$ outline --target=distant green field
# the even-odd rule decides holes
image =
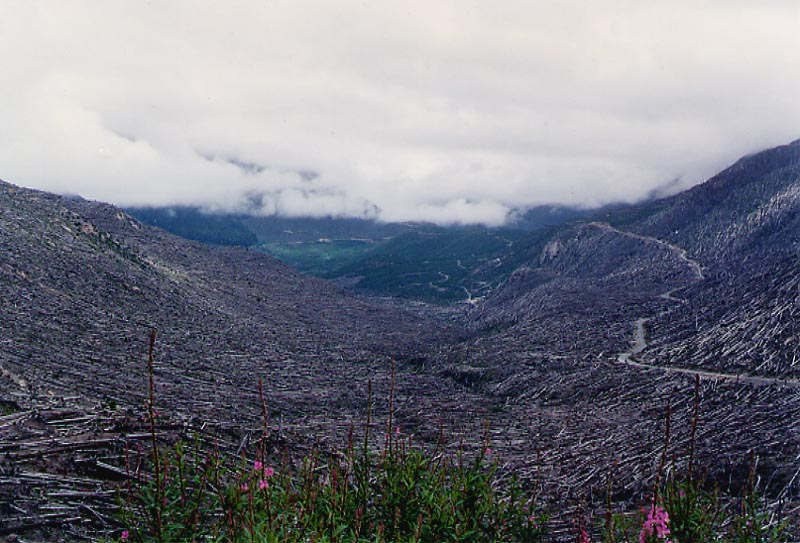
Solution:
[[[451,303],[484,296],[501,282],[521,263],[531,257],[531,245],[536,245],[541,234],[509,229],[490,229],[477,227],[445,228],[430,226],[402,234],[376,245],[337,268],[331,268],[321,276],[331,279],[346,277],[359,278],[353,288],[363,291],[440,303]]]
[[[428,301],[434,303],[449,304],[483,297],[500,284],[518,266],[539,254],[545,240],[549,238],[549,228],[533,232],[510,229],[490,229],[478,227],[445,228],[426,225],[384,240],[361,240],[355,239],[304,241],[274,241],[262,240],[256,247],[305,273],[328,279],[351,279],[351,288],[362,292]]]
[[[305,273],[317,276],[322,276],[329,272],[342,266],[363,254],[373,247],[373,242],[358,240],[333,240],[329,241],[299,242],[284,243],[264,242],[255,246],[260,250],[277,258]]]

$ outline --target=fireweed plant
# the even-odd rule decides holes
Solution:
[[[394,425],[394,365],[391,372],[388,418],[380,446],[373,446],[372,391],[368,386],[368,406],[363,439],[357,439],[352,426],[343,451],[326,454],[316,448],[296,465],[285,454],[279,466],[269,463],[266,452],[269,420],[261,380],[258,384],[264,432],[254,459],[243,456],[232,467],[216,448],[201,444],[200,439],[167,447],[159,443],[153,376],[155,333],[151,333],[148,361],[149,391],[147,414],[152,442],[149,453],[126,451],[127,480],[120,489],[119,530],[114,541],[171,543],[192,541],[290,543],[310,542],[321,543],[511,542],[532,543],[555,540],[548,532],[548,516],[537,504],[538,478],[533,493],[525,493],[518,480],[500,481],[496,456],[490,453],[487,428],[481,450],[469,459],[462,445],[454,455],[445,452],[441,435],[435,451],[427,452]],[[784,525],[770,518],[755,490],[754,461],[747,488],[740,500],[722,500],[718,492],[708,490],[694,468],[694,443],[699,414],[699,379],[695,385],[695,404],[687,473],[663,478],[670,444],[670,409],[667,405],[665,440],[649,501],[637,512],[613,512],[611,497],[613,470],[609,477],[605,523],[596,530],[580,521],[571,540],[581,543],[776,543],[789,541]]]
[[[115,541],[160,542],[218,541],[235,542],[399,543],[424,542],[517,542],[521,543],[545,541],[548,519],[536,505],[536,495],[526,494],[515,479],[499,484],[496,455],[490,453],[487,428],[480,451],[469,458],[462,445],[456,454],[446,453],[441,436],[436,450],[428,453],[395,425],[393,413],[394,393],[394,367],[389,396],[389,413],[384,436],[372,435],[372,393],[369,385],[367,417],[363,439],[357,439],[352,426],[343,452],[328,455],[315,448],[294,469],[286,454],[279,467],[268,462],[263,438],[254,459],[241,458],[234,469],[228,469],[218,450],[204,452],[198,441],[165,447],[158,443],[153,378],[153,347],[155,336],[151,334],[149,363],[150,393],[147,412],[152,436],[151,450],[144,461],[127,454],[129,478],[120,490],[120,530]],[[259,381],[264,439],[268,431],[268,416],[262,385]],[[372,446],[378,436],[381,446]]]
[[[611,483],[613,472],[609,476],[606,519],[602,531],[602,542],[608,543],[782,543],[796,540],[790,537],[787,523],[770,517],[766,505],[756,492],[755,455],[751,450],[751,465],[748,483],[739,499],[723,498],[717,489],[710,489],[695,468],[694,458],[696,433],[699,420],[700,391],[699,376],[695,376],[694,407],[690,437],[688,462],[684,472],[675,471],[661,482],[666,465],[670,443],[670,405],[666,409],[664,443],[653,485],[652,496],[646,505],[633,514],[613,514],[611,507]]]

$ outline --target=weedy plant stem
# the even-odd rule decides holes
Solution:
[[[390,380],[389,401],[387,426],[386,445],[384,451],[384,459],[387,453],[392,457],[392,442],[394,418],[394,402],[396,378],[395,371],[395,360],[393,356],[391,359],[390,372]]]
[[[369,445],[370,431],[372,419],[373,392],[371,379],[368,383],[367,414],[365,427],[363,447],[363,456],[366,461],[369,453]]]
[[[161,540],[163,531],[163,511],[164,491],[162,483],[162,467],[160,462],[158,445],[156,419],[155,400],[154,367],[154,351],[156,336],[156,331],[153,329],[150,334],[148,360],[149,393],[148,412],[148,416],[150,425],[155,486],[155,492],[156,502],[154,506],[155,523],[154,524],[156,540]]]
[[[692,420],[689,449],[688,469],[688,479],[690,483],[692,482],[694,469],[695,443],[697,427],[698,427],[699,418],[700,396],[700,379],[699,375],[695,375],[694,398],[694,410]]]
[[[668,450],[670,442],[671,407],[671,404],[668,400],[666,407],[665,420],[664,443],[662,453],[659,462],[658,468],[654,479],[652,504],[654,508],[658,502],[659,495],[660,483],[662,477],[665,469],[668,456]]]
[[[263,462],[265,459],[266,447],[269,431],[269,414],[265,399],[263,387],[263,381],[260,377],[258,380],[258,391],[262,416],[262,437],[259,449],[259,460]]]
[[[610,465],[607,484],[606,495],[605,529],[605,540],[608,541],[613,540],[613,535],[615,530],[612,506],[612,492],[614,473],[614,469],[616,466],[616,460]]]

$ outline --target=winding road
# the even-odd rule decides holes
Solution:
[[[683,374],[700,377],[702,379],[722,380],[761,386],[778,384],[786,386],[800,387],[800,379],[756,376],[747,374],[734,374],[671,366],[665,366],[648,364],[637,361],[635,357],[641,353],[648,346],[645,327],[651,318],[639,318],[633,322],[634,330],[634,339],[630,349],[617,355],[617,359],[619,363],[632,367],[648,370],[654,370],[670,374]],[[701,281],[705,278],[701,265],[696,261],[689,258],[686,250],[660,239],[620,230],[606,223],[594,222],[589,225],[621,235],[638,239],[650,243],[654,243],[667,248],[672,251],[691,268],[697,280]],[[686,303],[686,301],[671,295],[678,289],[673,289],[657,296],[668,301]],[[658,315],[662,316],[670,311],[664,311]]]
[[[588,225],[609,232],[651,243],[664,247],[677,254],[678,258],[687,263],[699,281],[705,278],[701,265],[696,261],[689,257],[686,250],[680,247],[660,239],[631,232],[624,231],[614,227],[607,223],[599,222],[593,222]]]
[[[651,319],[641,318],[634,321],[634,341],[631,349],[618,355],[618,362],[629,366],[649,370],[656,370],[672,374],[685,374],[707,379],[732,381],[738,383],[744,383],[761,386],[777,384],[800,388],[800,380],[796,379],[757,376],[745,374],[733,374],[670,366],[664,366],[648,364],[637,361],[633,358],[647,347],[645,335],[645,325]]]

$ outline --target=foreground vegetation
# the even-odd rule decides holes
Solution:
[[[500,480],[496,455],[491,452],[487,431],[481,448],[469,459],[461,446],[455,454],[446,453],[441,438],[437,447],[428,452],[395,427],[392,414],[393,392],[389,396],[389,417],[381,436],[371,435],[372,419],[370,406],[362,439],[356,439],[352,428],[344,450],[323,453],[316,448],[295,466],[286,454],[276,467],[267,456],[268,414],[260,385],[265,432],[254,458],[241,457],[233,467],[226,463],[217,450],[205,450],[198,441],[161,447],[158,442],[151,355],[149,418],[153,444],[147,463],[126,454],[129,477],[120,494],[120,519],[124,527],[118,534],[117,541],[165,542],[201,541],[357,543],[466,542],[537,542],[554,540],[548,516],[537,500],[538,481],[526,490],[516,479]],[[664,445],[650,496],[637,511],[615,512],[611,500],[611,474],[605,516],[597,522],[579,512],[570,532],[559,531],[558,540],[613,543],[773,543],[790,541],[786,523],[771,517],[757,493],[754,461],[742,495],[735,498],[707,488],[694,465],[694,437],[698,418],[699,390],[696,386],[695,414],[687,466],[682,472],[667,477],[670,411],[667,405]]]

